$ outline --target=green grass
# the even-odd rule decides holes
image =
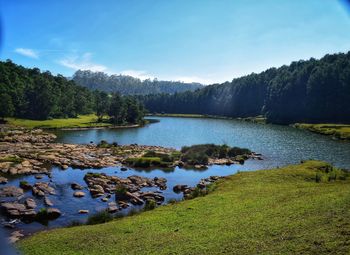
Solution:
[[[309,130],[309,131],[321,134],[326,135],[332,136],[336,138],[346,140],[350,140],[350,125],[342,124],[308,124],[298,123],[294,125],[294,126],[298,128]]]
[[[350,254],[350,179],[322,182],[316,182],[316,173],[327,167],[327,163],[312,161],[299,165],[288,166],[278,169],[239,173],[219,181],[214,191],[206,196],[164,206],[133,216],[114,220],[105,224],[65,228],[42,232],[29,237],[19,242],[18,247],[25,255],[58,254],[326,254]]]
[[[76,128],[99,127],[104,127],[112,125],[104,122],[97,122],[97,117],[93,114],[89,115],[81,115],[76,118],[53,119],[49,120],[36,120],[22,119],[8,118],[6,119],[10,125],[24,127],[32,129],[35,128],[47,128],[51,129],[66,128]]]

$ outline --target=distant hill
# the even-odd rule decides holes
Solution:
[[[143,81],[137,78],[131,76],[125,75],[109,75],[105,73],[101,72],[97,72],[77,70],[72,78],[76,84],[86,87],[93,90],[98,90],[108,92],[118,92],[123,95],[138,95],[157,94],[162,93],[173,94],[177,92],[193,91],[203,87],[203,85],[199,83],[186,83],[178,81],[166,81],[152,80],[148,79]]]

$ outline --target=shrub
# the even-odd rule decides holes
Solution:
[[[103,210],[103,211],[98,212],[88,217],[86,224],[88,225],[92,225],[104,223],[112,220],[113,218],[107,211]]]
[[[147,199],[144,207],[144,210],[147,211],[155,209],[157,206],[157,204],[155,200],[151,199],[148,200]]]

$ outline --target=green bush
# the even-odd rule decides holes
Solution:
[[[147,199],[144,207],[144,210],[147,211],[155,209],[157,206],[157,204],[155,200],[151,199],[148,200]]]
[[[107,211],[103,210],[103,211],[98,212],[88,217],[86,224],[88,225],[92,225],[104,223],[112,220],[113,218]]]
[[[141,157],[139,158],[130,158],[126,159],[126,163],[132,166],[137,167],[145,167],[145,168],[153,166],[157,166],[161,164],[161,159],[158,157]]]

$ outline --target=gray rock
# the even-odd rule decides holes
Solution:
[[[48,206],[53,206],[53,204],[49,198],[45,196],[44,199],[44,204]]]
[[[4,177],[1,177],[0,175],[0,184],[6,184],[8,181],[8,179]]]
[[[77,183],[71,183],[71,188],[74,190],[81,190],[84,188],[82,186]]]
[[[25,201],[25,204],[28,209],[32,209],[36,208],[37,205],[36,204],[35,200],[31,198],[27,198]]]
[[[21,197],[19,196],[23,195],[23,189],[15,187],[16,186],[6,186],[0,189],[0,197]]]
[[[79,197],[84,197],[85,195],[85,193],[81,191],[78,191],[74,192],[73,196],[76,197],[81,198]]]

